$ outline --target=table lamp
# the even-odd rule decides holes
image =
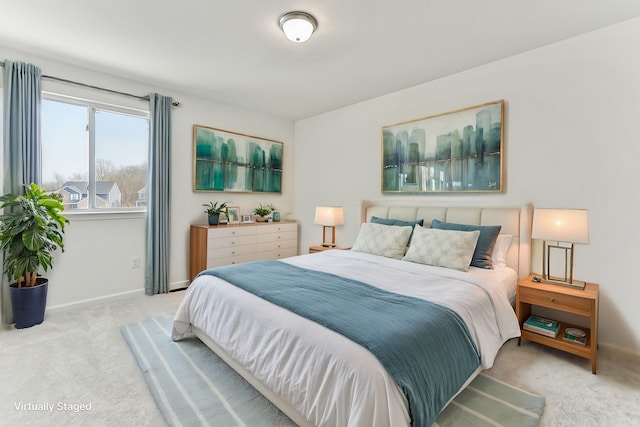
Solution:
[[[322,237],[322,247],[335,247],[335,226],[344,224],[343,207],[333,206],[328,207],[324,206],[320,206],[315,209],[314,223],[323,226]],[[332,235],[331,242],[325,242],[326,231],[327,227],[332,229]]]
[[[579,289],[585,289],[585,282],[573,280],[574,244],[589,244],[588,210],[575,209],[534,209],[532,233],[532,239],[543,239],[542,254],[542,282],[561,285]],[[551,276],[551,250],[564,251],[564,276]],[[552,244],[549,242],[557,242]]]

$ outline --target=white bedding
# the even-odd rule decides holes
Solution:
[[[404,396],[379,362],[370,352],[341,335],[279,307],[212,276],[200,276],[190,286],[174,320],[173,339],[178,340],[194,326],[204,332],[230,356],[278,395],[288,402],[312,424],[320,426],[355,425],[409,425],[410,421]],[[509,300],[511,289],[515,288],[516,274],[509,268],[490,270],[472,269],[467,273],[350,251],[326,251],[321,253],[290,258],[283,261],[302,267],[342,275],[394,292],[429,300],[448,307],[457,312],[466,323],[480,355],[482,368],[490,368],[499,349],[505,341],[520,335],[519,326]],[[496,284],[490,285],[490,276],[497,276]]]

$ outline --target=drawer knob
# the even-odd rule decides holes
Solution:
[[[555,298],[551,297],[550,300],[550,301],[554,302],[552,301],[555,301]]]

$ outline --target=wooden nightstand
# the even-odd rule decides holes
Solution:
[[[564,351],[591,360],[592,364],[592,373],[596,374],[597,339],[598,319],[598,304],[599,284],[587,283],[584,290],[574,289],[552,284],[536,283],[531,280],[533,275],[517,283],[516,298],[516,314],[521,328],[521,337],[518,341],[519,346],[522,338],[524,339]],[[549,308],[559,311],[582,316],[590,319],[590,329],[560,322],[560,332],[556,338],[551,338],[522,329],[523,322],[531,315],[532,306],[537,306]],[[585,346],[564,341],[562,337],[565,329],[572,326],[587,331],[587,340]]]
[[[327,247],[319,245],[313,245],[309,247],[309,253],[315,253],[322,252],[328,250],[348,250],[351,248],[346,248],[338,246],[332,247]]]

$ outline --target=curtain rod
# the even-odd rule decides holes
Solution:
[[[128,93],[100,87],[57,77],[43,74],[41,78],[75,85],[89,88],[111,93],[134,98],[143,101],[149,101],[149,95],[144,96],[140,96]],[[181,105],[179,101],[172,101],[172,106],[176,107]],[[4,61],[0,61],[0,66],[4,67],[5,63]]]

